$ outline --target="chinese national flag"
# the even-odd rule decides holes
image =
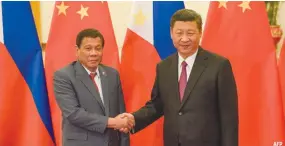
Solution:
[[[278,79],[277,67],[274,43],[270,32],[266,9],[264,2],[253,2],[211,2],[209,9],[202,42],[204,48],[222,55],[230,59],[233,69],[238,88],[239,116],[239,146],[265,146],[280,145],[280,143],[284,143],[284,129],[282,105],[282,101]]]
[[[76,58],[76,47],[75,49],[76,41],[76,37],[79,32],[84,29],[89,28],[94,28],[100,31],[103,35],[105,39],[105,43],[103,55],[103,59],[102,63],[117,69],[119,64],[118,50],[115,38],[110,15],[108,6],[108,2],[89,2],[80,1],[76,2],[56,2],[50,31],[49,36],[46,47],[45,69],[46,73],[47,80],[48,92],[49,96],[54,129],[57,145],[61,145],[61,113],[56,103],[55,98],[53,92],[53,85],[52,83],[53,73],[57,70],[77,59]]]
[[[284,107],[285,103],[285,39],[284,39],[280,53],[278,64],[279,73],[281,86],[283,101],[283,108]],[[284,112],[284,108],[283,109],[283,113]]]

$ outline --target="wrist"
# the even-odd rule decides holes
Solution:
[[[107,127],[110,128],[115,128],[116,125],[115,118],[108,118],[108,120]]]

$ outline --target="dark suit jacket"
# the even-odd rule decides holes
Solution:
[[[178,77],[178,54],[176,53],[163,60],[157,65],[156,78],[152,92],[152,99],[146,103],[146,105],[136,112],[134,114],[136,124],[133,130],[136,132],[142,129],[164,115],[164,146],[177,146],[179,142],[183,146],[238,146],[238,110],[236,85],[231,66],[229,60],[216,54],[214,54],[201,48],[199,48],[190,76],[188,80],[183,99],[181,103],[179,96]]]
[[[99,65],[100,78],[101,82],[104,101],[104,105],[94,84],[93,83],[84,67],[78,62],[73,62],[73,63],[57,71],[54,75],[54,89],[56,100],[62,112],[63,146],[129,146],[129,135],[120,133],[117,131],[107,128],[106,129],[108,117],[114,117],[121,113],[125,112],[125,106],[122,92],[120,79],[117,71],[109,67],[103,65]]]

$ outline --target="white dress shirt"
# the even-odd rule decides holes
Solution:
[[[195,53],[188,57],[184,60],[184,58],[178,53],[178,57],[179,55],[178,60],[178,81],[179,81],[182,70],[182,62],[185,61],[187,64],[186,68],[187,78],[187,82],[188,80],[193,67],[195,59],[197,55],[198,49],[197,49]]]
[[[98,71],[98,66],[96,70],[96,75],[93,80],[95,80],[95,82],[98,88],[100,97],[102,101],[103,105],[104,103],[103,96],[101,83],[99,69]],[[91,72],[83,65],[83,66],[87,72],[89,76]]]

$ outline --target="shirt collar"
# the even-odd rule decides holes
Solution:
[[[190,56],[188,56],[185,60],[178,52],[178,62],[179,68],[184,60],[187,64],[188,65],[193,64],[193,62],[194,62],[198,52],[198,48],[195,53]]]
[[[100,74],[99,73],[98,66],[96,70],[95,73],[96,71],[96,77],[97,75],[100,79]],[[89,76],[91,72],[92,71],[89,71],[82,63],[82,65],[87,72]]]

